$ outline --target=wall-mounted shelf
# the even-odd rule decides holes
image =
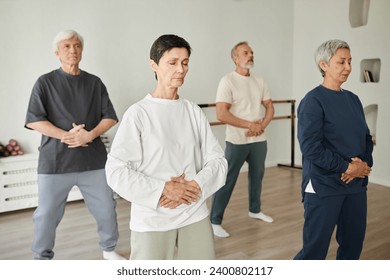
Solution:
[[[369,82],[374,82],[376,83],[380,81],[380,75],[381,61],[378,57],[374,59],[363,59],[360,64],[360,81],[364,83]]]
[[[350,24],[352,28],[363,26],[367,24],[368,20],[368,16],[370,4],[370,0],[350,0],[349,11],[349,18]]]

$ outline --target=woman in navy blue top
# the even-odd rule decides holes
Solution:
[[[366,193],[369,175],[373,164],[372,154],[373,148],[373,141],[366,123],[363,108],[358,96],[351,92],[341,88],[342,83],[346,82],[351,71],[351,59],[350,48],[346,42],[339,40],[330,40],[322,44],[317,50],[315,57],[317,65],[323,77],[323,83],[307,93],[300,103],[298,109],[298,138],[302,154],[303,171],[302,176],[302,194],[304,205],[303,249],[293,259],[325,259],[334,229],[337,225],[336,237],[339,247],[337,251],[337,259],[359,259],[366,231],[367,197]]]

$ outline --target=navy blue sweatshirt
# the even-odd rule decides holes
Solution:
[[[373,144],[369,129],[366,123],[363,108],[358,96],[347,90],[337,91],[331,90],[320,85],[307,93],[298,106],[298,138],[302,154],[302,163],[303,167],[302,178],[302,195],[304,195],[305,189],[310,179],[316,193],[321,197],[360,192],[365,191],[368,183],[368,178],[356,178],[351,182],[347,184],[341,180],[341,174],[347,170],[349,163],[353,157],[358,157],[371,166],[373,165],[372,150],[373,152]]]

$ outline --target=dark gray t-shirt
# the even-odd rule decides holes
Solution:
[[[89,131],[98,125],[102,119],[111,119],[118,120],[114,109],[105,86],[102,81],[98,77],[83,71],[77,76],[66,74],[61,68],[43,75],[38,79],[33,88],[28,107],[25,124],[40,121],[49,121],[54,125],[67,131],[72,128],[72,123],[81,124],[85,124],[85,129]],[[57,174],[95,170],[104,168],[107,157],[106,147],[98,136],[88,147],[69,148],[59,140],[42,135],[39,158],[38,171],[39,174]]]

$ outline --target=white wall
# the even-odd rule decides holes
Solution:
[[[234,67],[229,57],[231,47],[240,40],[248,40],[255,52],[256,65],[252,72],[266,77],[275,100],[296,99],[298,104],[305,93],[322,81],[313,61],[314,50],[320,43],[331,38],[345,39],[351,45],[354,70],[345,86],[359,95],[364,105],[378,104],[377,143],[374,153],[375,166],[370,181],[390,186],[390,173],[386,171],[389,151],[386,144],[390,142],[390,132],[386,123],[389,118],[389,64],[390,34],[387,29],[390,24],[390,20],[386,13],[390,10],[390,0],[371,0],[367,25],[352,29],[348,20],[349,0],[272,0],[80,0],[0,0],[0,98],[0,112],[2,119],[0,123],[0,142],[5,143],[11,138],[16,138],[28,153],[36,152],[41,137],[36,133],[23,128],[26,109],[32,87],[38,76],[58,67],[58,62],[51,49],[51,40],[62,29],[75,29],[85,37],[85,48],[81,67],[85,70],[100,76],[106,85],[120,118],[127,107],[141,98],[155,86],[154,75],[148,65],[149,50],[152,43],[158,36],[167,33],[175,33],[187,39],[193,48],[188,76],[180,92],[184,96],[198,103],[214,103],[216,87],[220,78]],[[267,130],[269,150],[266,166],[290,162],[290,128],[288,120],[275,120]],[[360,60],[368,58],[381,58],[381,82],[373,84],[361,84],[359,77]],[[289,115],[289,105],[276,105],[276,115]],[[214,127],[215,132],[223,145],[224,127]],[[301,154],[297,143],[295,160],[299,163]],[[214,111],[206,110],[212,121],[214,117]],[[110,131],[111,137],[116,132],[115,128]]]
[[[351,48],[353,70],[348,80],[343,87],[352,91],[358,95],[362,102],[364,107],[374,104],[378,104],[377,134],[377,144],[374,148],[374,167],[370,178],[372,182],[390,186],[390,177],[388,160],[389,154],[390,132],[388,123],[390,119],[390,83],[389,79],[390,73],[390,33],[388,29],[390,22],[388,15],[390,8],[390,0],[371,0],[370,3],[367,24],[360,27],[352,28],[349,21],[349,9],[350,1],[330,0],[325,1],[301,0],[295,0],[294,15],[294,49],[293,72],[293,97],[298,101],[310,90],[322,82],[322,78],[314,62],[314,51],[324,41],[337,38],[347,41]],[[360,78],[360,63],[362,59],[381,58],[381,71],[379,83],[361,83]],[[299,147],[297,147],[297,157],[300,161],[300,154]],[[361,2],[361,0],[350,0],[352,1]]]
[[[154,40],[162,34],[175,33],[187,39],[193,48],[190,65],[190,70],[185,83],[180,91],[181,95],[199,103],[214,103],[216,89],[219,79],[226,73],[233,70],[234,66],[230,59],[230,49],[236,43],[243,40],[249,41],[255,53],[256,64],[253,73],[260,74],[268,81],[274,99],[290,99],[292,92],[293,16],[293,1],[277,0],[149,0],[69,0],[65,1],[49,0],[0,0],[0,59],[2,67],[0,67],[0,110],[2,118],[0,125],[0,142],[5,143],[11,138],[16,138],[28,153],[36,152],[40,138],[38,133],[23,128],[26,109],[32,86],[40,75],[60,66],[51,49],[52,38],[62,29],[75,29],[84,36],[85,46],[81,68],[101,77],[107,87],[117,112],[120,118],[127,107],[140,99],[148,92],[154,88],[155,83],[154,76],[149,67],[149,49]],[[267,160],[269,166],[281,161],[289,161],[289,132],[288,121],[275,121],[269,128],[269,152]],[[215,130],[223,145],[224,128],[218,126]],[[285,114],[283,106],[279,106],[276,113]],[[109,131],[112,137],[116,128]]]

